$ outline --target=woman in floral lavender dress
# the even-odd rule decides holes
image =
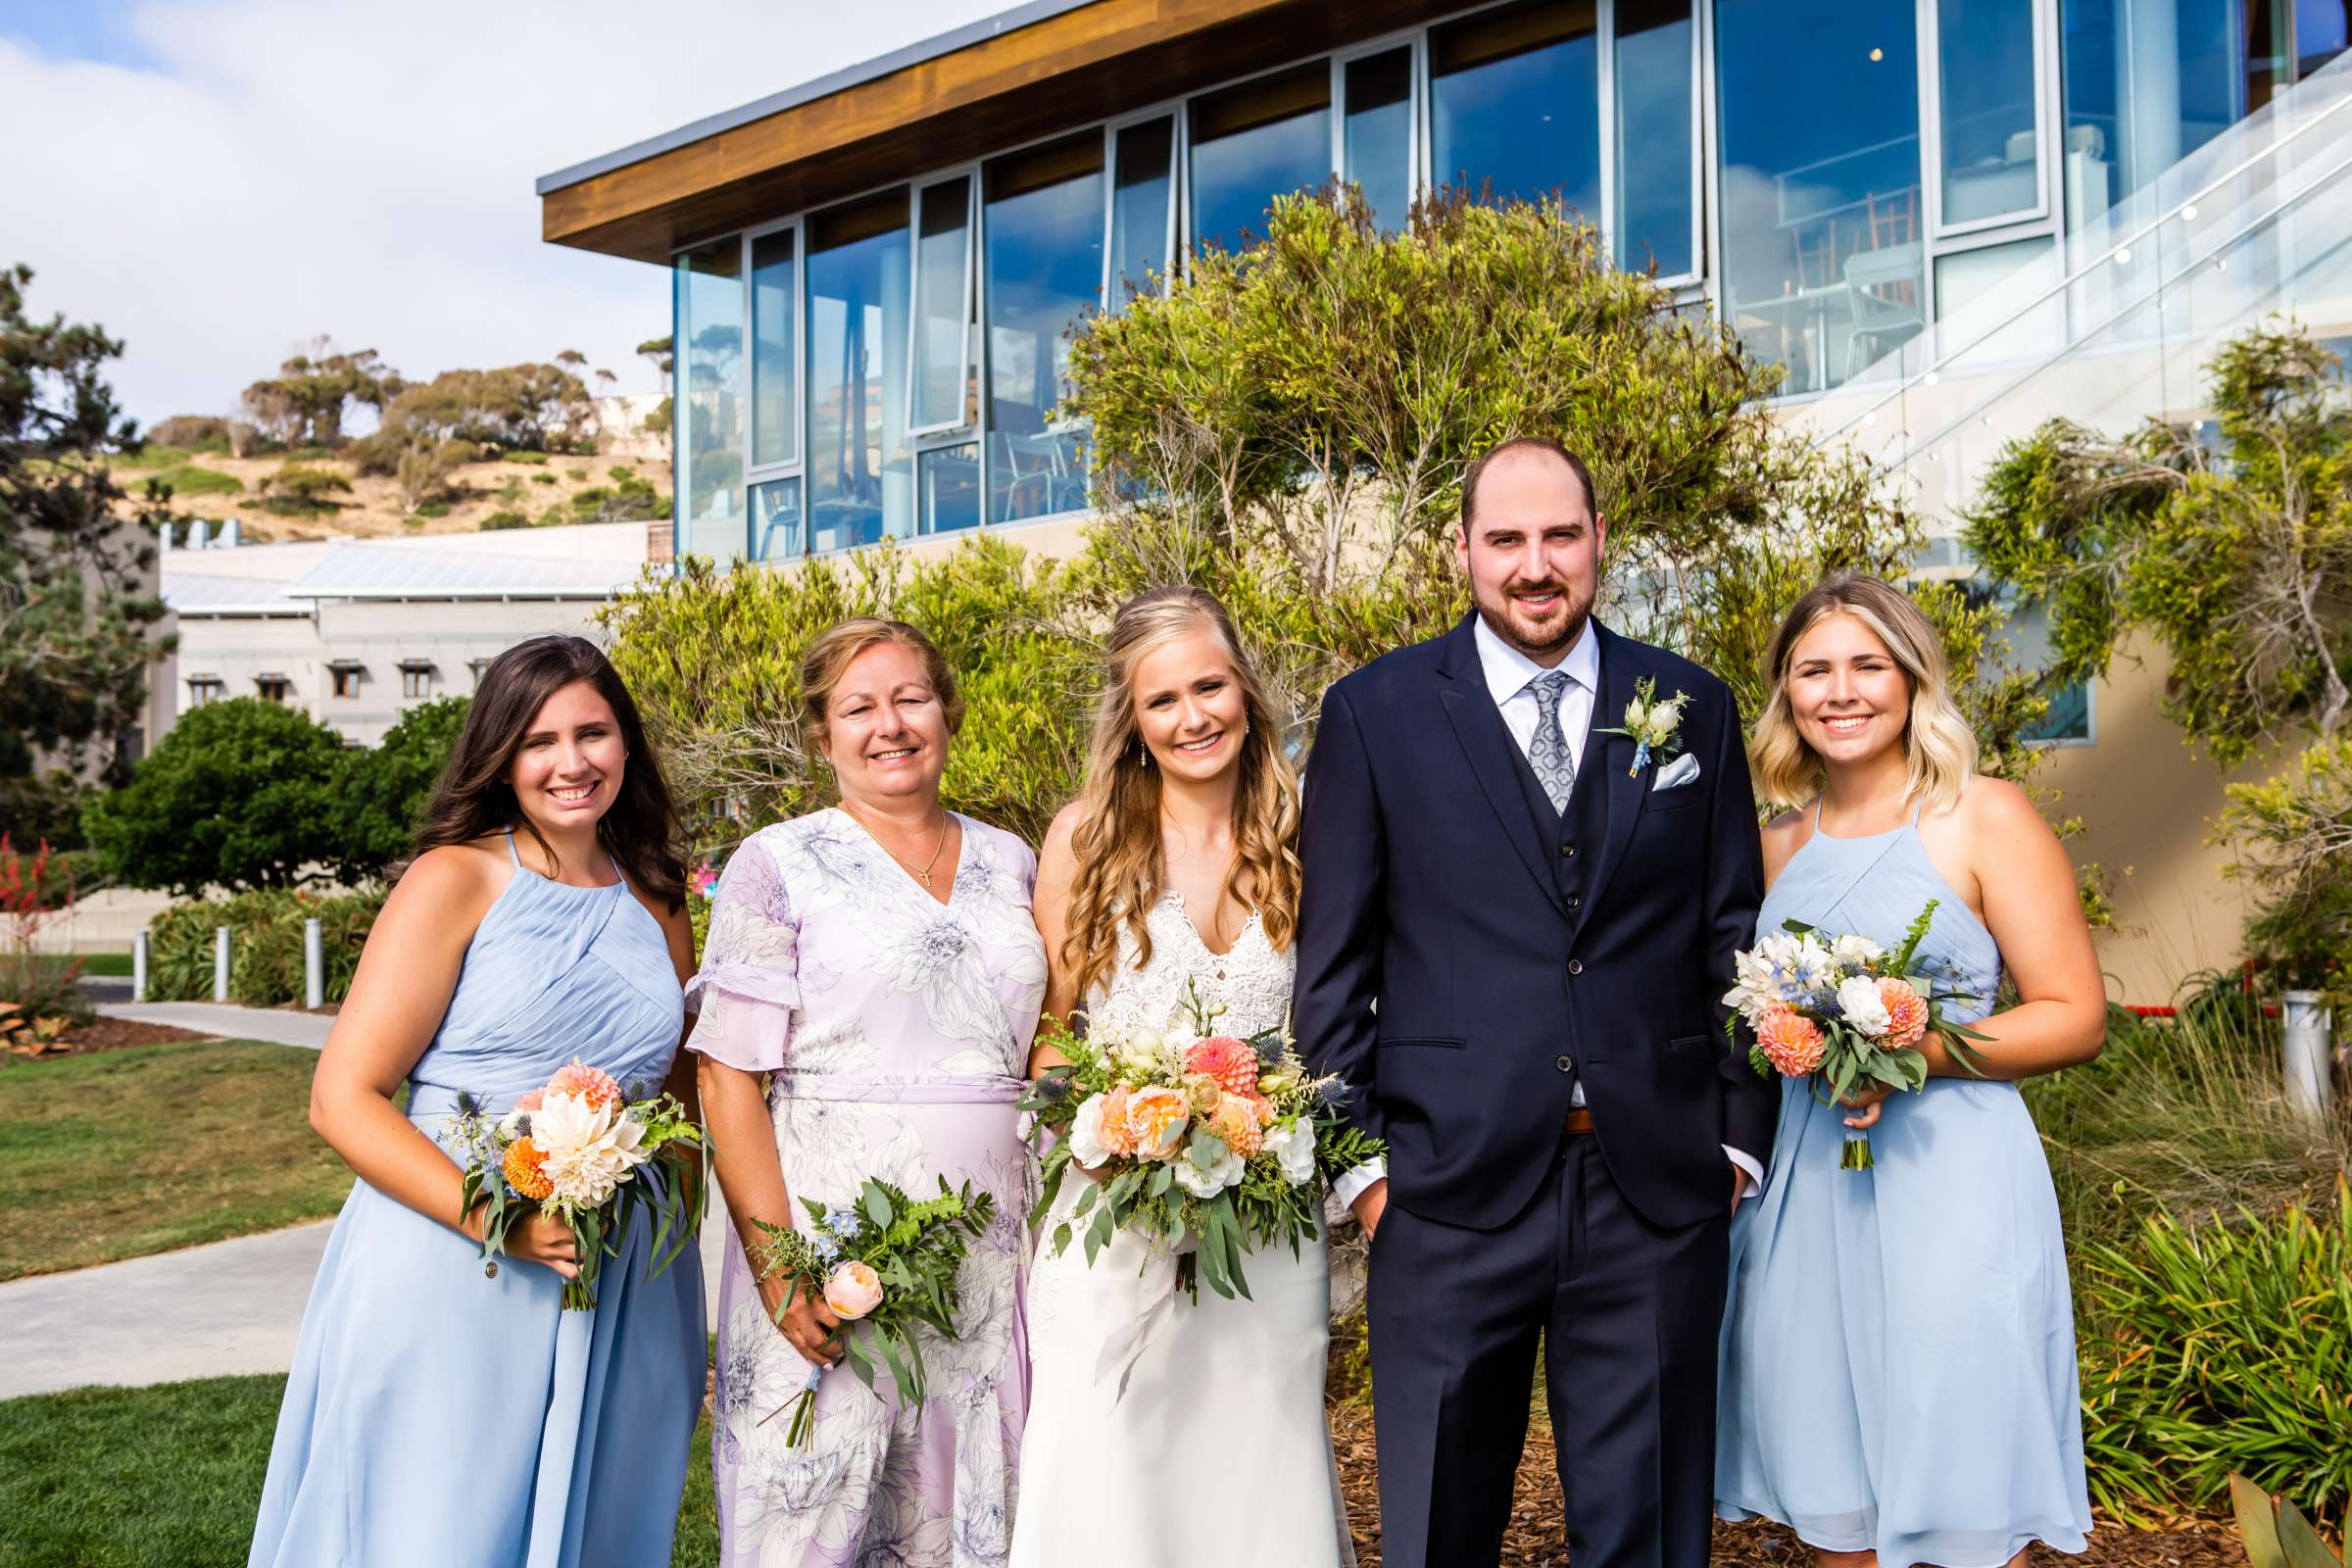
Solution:
[[[996,1195],[996,1219],[961,1271],[958,1337],[922,1339],[927,1396],[919,1408],[902,1403],[886,1372],[871,1391],[848,1369],[824,1375],[808,1443],[792,1449],[780,1410],[802,1390],[811,1363],[838,1363],[837,1320],[806,1291],[783,1312],[784,1281],[756,1281],[741,1250],[729,1248],[720,1293],[713,1469],[728,1568],[841,1568],[877,1563],[975,1568],[1004,1562],[1008,1545],[1028,1376],[1021,1323],[1021,1223],[1035,1195],[1014,1110],[1044,990],[1047,963],[1029,912],[1036,859],[1016,837],[940,808],[937,783],[962,709],[938,651],[911,626],[859,618],[825,633],[803,661],[804,724],[838,779],[844,805],[761,830],[737,849],[717,886],[703,967],[688,989],[701,1013],[692,1037],[720,1183],[743,1241],[757,1240],[756,1219],[784,1224],[808,1200],[846,1205],[870,1175],[918,1195],[967,1181]]]

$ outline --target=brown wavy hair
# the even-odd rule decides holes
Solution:
[[[1278,952],[1288,948],[1296,932],[1300,871],[1296,846],[1300,802],[1296,773],[1281,744],[1282,726],[1220,601],[1203,589],[1182,586],[1150,590],[1120,607],[1107,639],[1105,677],[1091,734],[1087,770],[1072,846],[1076,862],[1063,960],[1076,970],[1076,993],[1082,1002],[1093,985],[1116,967],[1120,930],[1131,932],[1147,964],[1152,956],[1147,918],[1165,891],[1158,768],[1152,766],[1135,718],[1134,667],[1146,654],[1205,627],[1214,633],[1230,660],[1244,699],[1249,727],[1237,765],[1242,769],[1235,808],[1236,857],[1225,890],[1238,903],[1256,911],[1264,933]]]
[[[958,733],[966,710],[953,670],[931,638],[908,622],[875,616],[857,616],[841,621],[820,634],[804,653],[799,666],[803,709],[801,721],[805,744],[820,753],[825,745],[832,698],[850,663],[873,647],[894,644],[914,652],[941,704],[950,739]]]
[[[469,843],[491,835],[524,830],[533,837],[560,870],[560,858],[521,808],[507,776],[532,722],[551,696],[566,685],[586,680],[612,709],[627,753],[620,789],[597,825],[597,839],[638,889],[675,910],[683,905],[685,872],[683,838],[672,797],[632,697],[603,651],[579,636],[546,635],[519,642],[491,661],[480,678],[456,744],[432,796],[416,841],[416,856],[437,847]]]

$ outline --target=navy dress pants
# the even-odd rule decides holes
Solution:
[[[1377,1230],[1369,1261],[1368,1311],[1379,1464],[1383,1562],[1390,1568],[1491,1568],[1498,1559],[1525,1437],[1540,1341],[1574,1568],[1704,1568],[1711,1543],[1717,1339],[1727,1284],[1730,1169],[1725,1174],[1727,1213],[1685,1227],[1661,1230],[1640,1217],[1614,1184],[1593,1137],[1564,1134],[1560,1155],[1527,1208],[1494,1232],[1454,1228],[1390,1205]]]

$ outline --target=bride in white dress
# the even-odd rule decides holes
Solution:
[[[1109,1559],[1131,1568],[1338,1568],[1354,1562],[1323,1410],[1330,1268],[1324,1240],[1245,1255],[1249,1299],[1175,1293],[1175,1257],[1124,1231],[1089,1264],[1079,1244],[1056,1255],[1042,1238],[1028,1278],[1026,1315],[1032,1374],[1010,1561],[1014,1568],[1055,1568]],[[1274,720],[1221,604],[1200,589],[1171,587],[1144,594],[1121,609],[1108,639],[1108,670],[1082,797],[1055,819],[1042,854],[1034,910],[1050,956],[1048,1010],[1066,1018],[1084,996],[1084,1018],[1104,1028],[1167,1027],[1194,984],[1202,1002],[1225,1008],[1214,1029],[1241,1038],[1288,1024],[1295,962],[1298,788]],[[1140,1324],[1147,1332],[1120,1394],[1121,1352]],[[1087,1177],[1073,1165],[1057,1203],[1065,1214]],[[1346,1198],[1379,1173],[1369,1166],[1341,1179]],[[1047,1047],[1031,1057],[1033,1077],[1061,1060]]]

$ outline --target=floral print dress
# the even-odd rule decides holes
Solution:
[[[960,1274],[960,1336],[921,1341],[928,1381],[921,1407],[903,1406],[886,1373],[870,1391],[846,1364],[823,1377],[807,1445],[790,1448],[782,1409],[803,1388],[808,1369],[765,1313],[739,1247],[729,1246],[721,1284],[712,1461],[727,1568],[992,1568],[1006,1561],[1028,1380],[1022,1318],[1022,1225],[1034,1196],[1032,1166],[1016,1129],[1016,1106],[1048,972],[1030,911],[1036,858],[1016,837],[965,817],[951,900],[943,906],[846,813],[834,808],[760,831],[739,848],[716,886],[703,967],[687,990],[701,1014],[688,1048],[742,1070],[763,1073],[783,1175],[795,1202],[851,1203],[869,1175],[918,1195],[968,1181],[996,1195],[996,1218]]]

